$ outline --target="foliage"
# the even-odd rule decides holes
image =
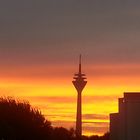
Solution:
[[[62,127],[56,127],[53,129],[52,138],[50,139],[55,140],[72,140],[74,137],[74,133],[75,133],[73,129],[68,130]]]
[[[41,113],[39,110],[32,108],[28,102],[20,102],[8,97],[9,98],[0,98],[0,138],[6,140],[30,140],[36,140],[49,138],[50,133],[52,128],[51,127],[51,123],[45,119],[45,118]]]
[[[106,133],[102,136],[91,136],[90,135],[89,140],[109,140],[109,132]]]
[[[33,108],[28,102],[22,101],[18,101],[12,98],[8,98],[0,98],[0,140],[109,140],[109,133],[107,133],[103,136],[99,137],[100,136],[90,136],[92,137],[83,136],[80,138],[76,138],[75,135],[75,130],[73,129],[68,130],[62,127],[52,127],[50,122],[47,120],[45,118],[38,109]]]

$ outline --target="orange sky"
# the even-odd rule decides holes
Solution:
[[[71,67],[64,64],[63,68],[51,66],[47,69],[46,67],[34,68],[36,67],[29,67],[16,71],[13,68],[9,73],[8,69],[4,69],[7,75],[1,75],[0,86],[1,96],[12,96],[19,99],[23,99],[27,100],[35,107],[39,108],[43,113],[47,119],[51,120],[54,126],[62,126],[68,128],[75,127],[76,103],[76,99],[77,95],[72,82],[73,75],[77,70],[77,63]],[[85,74],[86,72],[88,82],[83,92],[83,128],[83,134],[89,135],[96,134],[101,135],[109,130],[109,113],[116,112],[118,108],[117,105],[117,98],[123,96],[123,92],[128,91],[140,91],[139,85],[140,81],[140,76],[138,72],[140,66],[134,65],[107,65],[93,66],[83,65]],[[4,71],[2,68],[0,71]],[[0,72],[3,74],[4,72]]]

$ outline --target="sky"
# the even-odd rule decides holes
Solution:
[[[117,112],[118,108],[117,99],[123,96],[123,92],[130,91],[140,91],[140,64],[139,66],[140,56],[140,1],[136,0],[38,0],[11,0],[1,0],[0,3],[0,96],[12,96],[19,99],[27,100],[35,107],[41,110],[48,120],[50,120],[54,126],[62,126],[68,128],[75,127],[76,105],[76,99],[77,95],[72,82],[73,75],[78,71],[78,60],[79,54],[82,54],[82,70],[87,76],[88,83],[83,92],[83,134],[88,135],[98,134],[101,135],[109,130],[109,113]]]

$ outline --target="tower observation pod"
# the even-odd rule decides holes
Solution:
[[[86,75],[82,73],[81,66],[81,56],[80,54],[79,61],[79,71],[78,73],[74,75],[73,79],[74,79],[72,82],[77,91],[77,107],[76,122],[76,135],[77,137],[81,137],[82,135],[82,98],[81,96],[83,95],[81,95],[84,88],[87,83],[87,81],[85,81],[86,77],[85,77]]]

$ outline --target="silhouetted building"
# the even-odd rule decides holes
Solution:
[[[124,98],[119,98],[119,109],[118,113],[110,114],[110,140],[140,140],[140,93],[136,92],[132,93],[133,92],[127,92],[129,93],[124,93]]]
[[[86,80],[85,82],[86,77],[85,79],[85,73],[84,75],[81,71],[81,56],[80,54],[79,63],[79,71],[78,73],[74,75],[74,81],[72,81],[72,82],[76,89],[78,94],[77,101],[77,109],[76,124],[76,133],[77,137],[80,137],[82,134],[82,106],[81,97],[82,91],[84,88],[87,82]]]

